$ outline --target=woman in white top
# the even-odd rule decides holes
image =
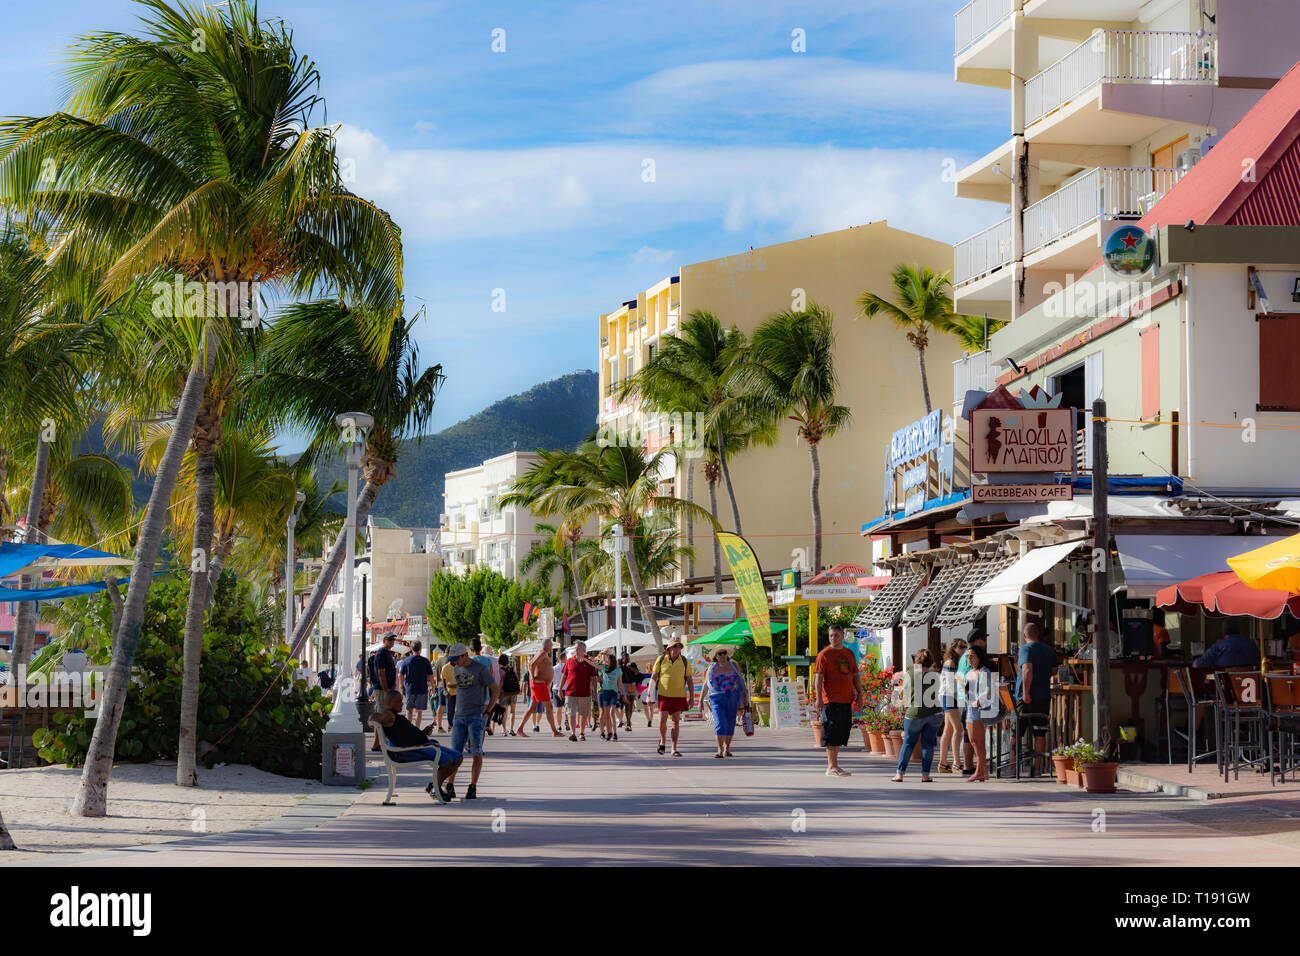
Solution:
[[[967,649],[968,671],[965,677],[967,708],[968,735],[975,751],[976,761],[975,772],[967,778],[968,782],[986,782],[989,778],[987,763],[985,729],[986,724],[996,721],[998,713],[997,689],[992,674],[987,666],[985,651],[978,645],[971,644]]]

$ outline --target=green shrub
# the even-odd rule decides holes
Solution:
[[[248,598],[246,584],[224,574],[218,586],[203,642],[197,732],[199,758],[208,768],[218,763],[241,763],[281,775],[312,778],[321,773],[321,734],[328,719],[328,704],[319,690],[291,680],[295,665],[285,644],[269,647],[258,610]],[[132,678],[117,738],[115,759],[140,762],[177,759],[183,656],[182,646],[188,581],[181,577],[155,581],[149,595],[141,640],[135,656]],[[93,718],[59,713],[51,730],[37,732],[34,741],[43,760],[77,767],[83,763],[93,729]],[[106,596],[88,600],[84,619],[104,626],[86,628],[91,636],[87,654],[94,663],[108,664],[112,653],[106,623],[110,612]]]

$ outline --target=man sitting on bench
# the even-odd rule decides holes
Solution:
[[[421,747],[429,743],[429,734],[434,728],[433,724],[421,731],[400,713],[403,701],[402,695],[395,690],[386,692],[384,699],[385,709],[372,717],[372,721],[383,727],[388,743],[394,748]],[[454,797],[443,788],[445,781],[455,773],[462,761],[462,753],[440,745],[440,757],[436,775],[438,790],[443,802],[449,802]],[[422,750],[410,750],[393,755],[392,759],[398,763],[424,759],[434,759],[435,751],[432,747]],[[433,785],[432,781],[425,789],[433,796]]]

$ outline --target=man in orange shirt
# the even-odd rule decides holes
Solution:
[[[838,749],[848,744],[853,710],[861,708],[863,703],[862,686],[858,674],[856,659],[852,652],[843,647],[843,628],[834,624],[829,631],[829,646],[820,652],[814,665],[812,697],[821,710],[822,746],[827,750],[828,768],[825,776],[842,777],[852,775],[838,766]]]

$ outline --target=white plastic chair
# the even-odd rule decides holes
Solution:
[[[388,789],[383,805],[393,805],[397,779],[397,767],[430,760],[434,765],[430,788],[426,788],[438,802],[445,803],[437,779],[437,773],[440,762],[442,748],[436,741],[430,740],[428,744],[408,747],[394,747],[389,743],[384,727],[372,719],[370,724],[377,730],[381,752],[388,775],[389,782]],[[391,755],[412,751],[422,751],[431,749],[435,752],[433,757],[423,755],[417,760],[395,761]]]

